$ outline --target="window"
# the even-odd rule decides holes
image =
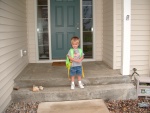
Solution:
[[[93,12],[92,8],[93,10],[92,4],[92,0],[83,0],[82,10],[83,10],[82,16],[83,20],[83,50],[85,54],[85,58],[93,58]]]
[[[44,59],[49,59],[49,45],[48,30],[48,4],[47,2],[49,1],[45,0],[37,0],[37,28],[38,44],[39,60]]]

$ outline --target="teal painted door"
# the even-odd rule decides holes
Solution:
[[[65,59],[66,57],[66,55],[70,47],[71,47],[70,40],[72,36],[76,36],[80,37],[80,28],[79,30],[80,24],[80,0],[51,0],[50,6],[51,8],[51,37],[52,53],[52,59]]]

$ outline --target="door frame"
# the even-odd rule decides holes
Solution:
[[[48,19],[49,17],[48,25],[48,29],[49,35],[48,33],[49,38],[48,36],[49,42],[49,54],[50,52],[49,56],[49,60],[39,60],[38,53],[38,49],[37,45],[38,45],[37,37],[37,33],[36,31],[35,34],[36,40],[35,38],[36,44],[36,62],[39,63],[46,63],[55,62],[53,61],[57,62],[61,61],[65,61],[65,59],[63,60],[53,60],[52,57],[52,53],[51,55],[52,50],[51,43],[51,21],[50,6],[50,0],[48,0]],[[93,33],[93,58],[87,59],[89,58],[85,59],[83,60],[85,61],[95,61],[95,14],[94,16],[95,9],[94,4],[95,6],[95,0],[93,0],[93,30],[94,28]],[[83,29],[83,24],[81,23],[83,23],[82,19],[83,21],[82,16],[82,0],[80,0],[80,40],[81,38],[80,45],[82,50],[83,48],[83,39],[82,41],[83,37],[83,32],[82,27]],[[35,2],[35,17],[37,17],[37,12],[36,14],[37,10],[37,0]],[[37,18],[35,18],[35,31],[37,30]]]
[[[52,57],[52,51],[51,36],[51,21],[50,6],[50,2],[51,4],[50,0],[48,0],[48,17],[49,21],[48,21],[49,35],[49,51],[50,55],[48,56],[50,56],[49,60],[46,61],[51,62],[55,62],[53,61],[57,62],[61,61],[65,61],[65,59],[63,60],[53,60]],[[82,16],[82,0],[80,0],[80,46],[82,50],[83,48],[83,31],[82,27],[83,29],[83,24],[81,23],[83,23],[82,19],[83,21]],[[84,59],[84,61],[95,61],[95,53],[94,55],[95,51],[94,53],[95,48],[94,45],[96,44],[93,44],[93,59]],[[94,21],[95,23],[94,18],[94,6],[93,9],[93,29],[94,27]],[[95,43],[95,42],[94,38],[95,40],[94,35],[95,34],[93,30],[93,43]],[[93,7],[94,5],[94,0],[93,1]]]

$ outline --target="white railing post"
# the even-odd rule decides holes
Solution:
[[[123,26],[122,33],[122,55],[121,70],[121,74],[124,75],[129,75],[130,73],[130,49],[131,33],[131,0],[123,0],[123,14],[122,12],[123,16],[123,20],[122,18],[123,22],[122,21],[123,25],[122,23]]]

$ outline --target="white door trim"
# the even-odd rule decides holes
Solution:
[[[48,30],[49,34],[48,32],[49,36],[49,39],[48,37],[49,41],[49,59],[51,62],[52,58],[52,53],[51,55],[52,51],[51,48],[52,50],[51,45],[52,47],[51,42],[51,37],[50,39],[51,35],[51,19],[50,6],[51,6],[50,2],[51,4],[50,0],[48,0],[48,21],[49,19],[48,24]]]
[[[121,74],[124,75],[129,75],[130,73],[130,48],[131,32],[131,0],[123,0],[122,4],[123,6],[123,10],[122,15],[123,13],[122,18],[123,16],[122,23],[123,23],[122,26],[123,24],[122,31],[122,51],[121,60],[122,58],[121,63]]]

